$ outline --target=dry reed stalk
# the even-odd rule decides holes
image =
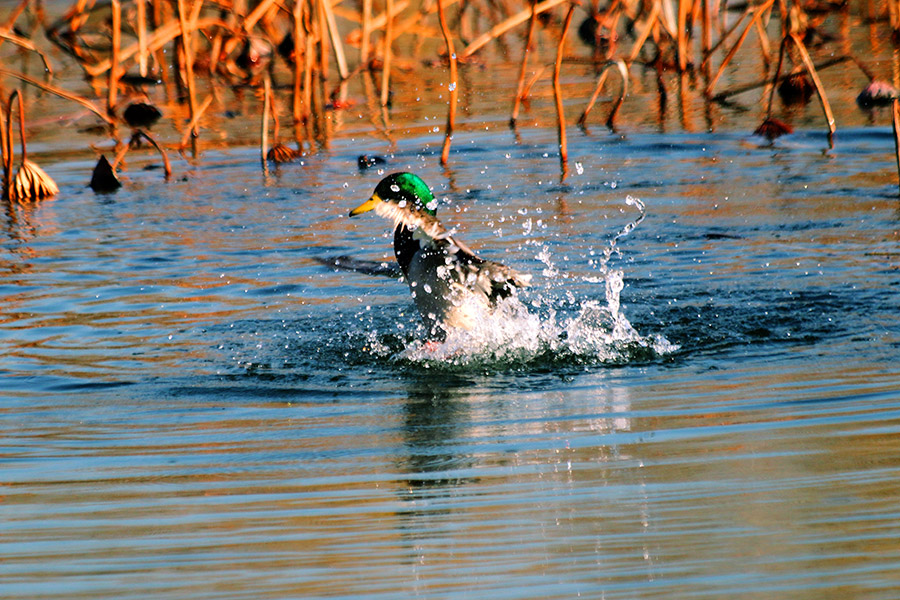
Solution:
[[[578,121],[579,125],[584,126],[588,116],[604,84],[610,69],[617,68],[622,80],[622,85],[620,93],[614,103],[613,107],[607,120],[606,125],[609,129],[613,129],[614,120],[621,106],[628,91],[628,69],[626,64],[623,60],[619,59],[615,61],[609,61],[604,65],[599,78],[598,83],[592,96]]]
[[[23,74],[0,67],[0,75],[4,75],[13,77],[53,94],[63,98],[77,103],[85,107],[110,125],[115,125],[115,120],[92,104],[88,99],[66,91],[51,85],[43,83]]]
[[[118,151],[111,166],[113,173],[117,170],[119,164],[131,147],[132,144],[136,144],[141,137],[148,141],[160,153],[164,166],[164,175],[166,180],[170,179],[172,174],[171,165],[168,157],[163,147],[158,144],[155,139],[150,136],[146,131],[139,129],[134,131],[131,139],[128,144],[124,144],[122,149]]]
[[[25,9],[30,4],[30,0],[20,0],[20,2],[11,14],[6,23],[0,26],[0,32],[10,33],[19,17]],[[4,39],[9,39],[7,38],[0,38],[0,45],[2,45]]]
[[[188,89],[188,94],[189,108],[191,120],[193,123],[197,110],[194,75],[193,70],[193,31],[190,26],[197,22],[194,20],[189,21],[186,11],[185,4],[185,0],[177,0],[177,4],[181,34],[181,46],[183,51],[186,82]],[[195,138],[200,134],[195,123],[192,129],[192,134]],[[202,5],[203,0],[196,0],[196,6]]]
[[[388,15],[385,26],[383,46],[383,65],[380,100],[382,106],[387,107],[389,99],[389,86],[391,59],[391,51],[393,12],[393,0],[386,0],[386,14]]]
[[[275,5],[277,0],[262,0],[245,18],[242,27],[247,34],[250,34],[258,21]]]
[[[722,46],[726,43],[731,34],[738,29],[745,18],[749,16],[754,12],[755,8],[753,5],[748,5],[744,11],[727,30],[723,32],[718,40],[706,54],[701,65],[704,68],[711,58],[718,50]]]
[[[310,121],[312,101],[312,78],[314,39],[312,32],[312,21],[310,0],[305,0],[306,9],[303,15],[303,20],[306,44],[303,56],[303,109],[302,122],[308,125]]]
[[[756,27],[757,35],[764,64],[767,68],[771,62],[771,51],[768,36],[765,29],[765,25],[762,17],[756,21]]]
[[[689,42],[687,34],[687,28],[688,16],[692,7],[692,0],[678,0],[677,33],[677,55],[679,72],[685,72],[687,68],[689,49]]]
[[[301,86],[303,71],[300,56],[300,50],[302,26],[302,22],[303,0],[294,0],[292,12],[292,34],[294,46],[293,82],[292,111],[293,121],[295,125],[301,121]]]
[[[13,43],[21,47],[31,51],[37,53],[40,57],[48,74],[52,76],[53,72],[52,67],[46,55],[34,45],[31,41],[4,30],[0,30],[0,43],[5,40]]]
[[[541,65],[532,76],[526,84],[522,94],[523,99],[529,97],[533,87],[542,76],[547,69],[549,65]]]
[[[112,30],[111,67],[108,73],[108,82],[107,111],[110,115],[114,115],[117,102],[117,98],[120,67],[119,60],[119,55],[121,40],[121,5],[120,0],[111,0]]]
[[[187,145],[188,142],[193,134],[194,130],[198,129],[200,119],[202,118],[205,112],[210,105],[214,97],[211,93],[198,108],[196,114],[192,116],[192,117],[185,129],[180,142],[179,148],[183,150]]]
[[[782,81],[790,77],[791,73],[780,74],[781,69],[779,68],[775,71],[776,77],[767,77],[748,84],[734,87],[718,93],[711,97],[711,101],[719,101],[772,84],[772,88],[769,93],[774,96],[775,86]],[[815,68],[819,71],[840,63],[855,60],[850,56],[839,56],[816,64]],[[771,104],[771,99],[768,103]]]
[[[766,119],[768,120],[771,116],[776,88],[778,82],[781,78],[781,72],[783,65],[788,41],[788,37],[784,37],[779,48],[779,54],[774,73],[766,104]],[[785,75],[785,79],[790,75]]]
[[[409,0],[401,0],[394,3],[390,13],[386,10],[382,13],[377,14],[371,18],[369,31],[371,36],[372,32],[382,29],[386,26],[388,14],[395,17],[409,7]],[[361,22],[362,20],[358,12],[359,11],[342,9],[339,6],[332,8],[336,14],[349,21]],[[358,42],[362,34],[361,29],[357,29],[350,32],[346,37],[349,43],[353,44]],[[421,21],[421,15],[417,14],[414,18],[417,21]],[[448,0],[447,5],[448,6],[458,0]],[[433,5],[429,12],[434,12],[436,9]]]
[[[264,94],[261,124],[260,158],[264,172],[268,174],[267,156],[268,148],[268,125],[270,105],[271,84],[269,75],[267,73],[264,79]]]
[[[460,57],[464,60],[480,49],[489,42],[529,19],[532,12],[532,8],[527,8],[508,18],[474,40],[462,51]],[[566,1],[567,0],[545,0],[534,7],[534,12],[541,13],[546,11]]]
[[[322,0],[321,4],[325,19],[330,40],[338,67],[339,74],[342,80],[346,80],[349,76],[349,72],[340,35],[332,8],[330,0]]]
[[[156,52],[172,40],[182,35],[180,20],[173,19],[155,30],[148,38],[147,44],[149,52]],[[108,58],[91,65],[81,64],[85,71],[90,77],[97,77],[105,73],[110,68],[111,62]],[[231,27],[217,17],[211,17],[197,20],[193,29],[197,30],[215,26],[231,31]],[[135,42],[119,52],[119,62],[124,62],[136,54],[139,50],[139,43]]]
[[[446,166],[448,162],[450,146],[455,125],[456,108],[458,92],[457,87],[457,57],[455,51],[454,44],[446,21],[443,0],[437,0],[438,4],[438,13],[441,30],[444,37],[447,48],[450,69],[448,89],[449,91],[449,100],[447,124],[440,161],[441,165]]]
[[[566,128],[562,95],[560,80],[560,74],[565,42],[577,4],[571,3],[565,17],[560,39],[557,48],[556,59],[554,67],[553,80],[553,87],[558,119],[558,126],[560,159],[563,170],[563,176],[565,176],[568,155],[567,148]]]
[[[710,14],[709,0],[700,0],[701,22],[701,43],[702,61],[704,64],[710,53],[712,45],[712,38]]]
[[[523,99],[523,93],[524,89],[528,55],[533,42],[534,32],[536,25],[536,10],[537,0],[531,0],[531,13],[519,74],[516,93],[514,100],[512,112],[510,120],[510,127],[515,127],[521,103]]]
[[[806,69],[812,80],[818,95],[829,130],[828,138],[830,143],[833,139],[833,136],[836,129],[834,116],[827,98],[824,87],[818,75],[815,67],[803,42],[797,34],[791,33],[789,37],[800,55]]]
[[[146,4],[147,0],[136,0],[137,14],[136,12],[138,43],[138,56],[139,74],[143,77],[147,76],[148,60],[147,35],[146,26]]]
[[[711,81],[707,87],[705,92],[706,96],[711,96],[715,86],[728,65],[742,45],[754,24],[762,15],[772,5],[774,0],[767,0],[763,4],[755,8],[750,20],[744,28],[738,40],[728,53]]]
[[[316,0],[316,38],[319,44],[319,78],[321,82],[327,81],[329,75],[328,54],[326,47],[327,41],[327,24],[323,4],[330,0]]]
[[[653,31],[657,23],[660,12],[660,2],[654,2],[645,27],[635,42],[626,61],[626,65],[631,65],[637,58],[643,46],[646,42],[649,36]]]
[[[0,183],[0,197],[6,197],[9,188],[12,160],[11,131],[7,130],[5,110],[1,103],[0,106],[0,159],[2,159],[3,180]]]
[[[900,100],[894,99],[892,102],[892,122],[894,137],[895,151],[898,169],[898,176],[900,176]]]
[[[365,69],[367,65],[369,57],[369,48],[372,25],[371,26],[372,14],[372,0],[363,0],[362,9],[362,19],[360,51],[360,63]]]

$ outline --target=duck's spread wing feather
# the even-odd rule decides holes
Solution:
[[[524,287],[530,284],[531,275],[521,273],[502,264],[480,258],[464,244],[455,238],[452,231],[448,231],[435,216],[416,210],[406,204],[390,202],[379,202],[374,209],[379,216],[393,220],[396,225],[403,225],[413,232],[413,237],[423,245],[423,252],[420,259],[437,271],[437,276],[450,283],[459,285],[473,292],[482,294],[492,304],[505,297],[511,295],[514,287]]]
[[[430,244],[438,254],[444,257],[443,269],[439,268],[444,277],[486,297],[491,304],[512,294],[514,288],[524,287],[530,284],[531,275],[521,273],[500,263],[480,258],[464,244],[452,236],[448,234],[445,238],[432,240]]]

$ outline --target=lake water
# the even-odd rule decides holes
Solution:
[[[794,116],[798,132],[769,145],[749,134],[759,113],[724,112],[693,126],[688,109],[650,117],[650,90],[627,100],[620,132],[569,130],[569,175],[561,181],[555,129],[545,118],[510,132],[491,92],[473,94],[447,170],[438,163],[443,116],[432,106],[402,114],[384,139],[360,100],[326,148],[263,175],[254,136],[259,123],[256,99],[243,99],[240,119],[223,116],[200,137],[209,143],[198,158],[173,157],[174,178],[166,183],[151,152],[134,150],[117,194],[96,194],[85,186],[96,157],[86,147],[109,142],[72,124],[65,136],[49,120],[71,109],[45,97],[31,99],[35,126],[31,151],[62,188],[53,200],[3,211],[0,236],[0,595],[4,598],[623,598],[897,598],[900,590],[900,207],[889,115],[858,115],[847,87],[837,135],[830,149],[815,104]],[[434,187],[443,220],[479,253],[533,274],[534,280],[501,324],[428,350],[407,287],[394,279],[331,269],[321,262],[339,255],[391,262],[390,224],[371,214],[348,220],[347,212],[369,196],[383,173],[356,168],[362,153],[385,155],[387,171],[412,170]]]

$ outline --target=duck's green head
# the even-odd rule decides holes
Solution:
[[[437,202],[433,195],[423,180],[415,174],[404,172],[390,174],[380,181],[370,199],[350,212],[351,217],[364,213],[377,208],[381,202],[393,204],[405,212],[422,213],[435,217]]]

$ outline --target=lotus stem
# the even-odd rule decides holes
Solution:
[[[441,165],[446,166],[448,162],[450,146],[455,125],[456,106],[458,93],[457,86],[457,59],[453,41],[446,21],[444,7],[444,0],[437,0],[438,4],[438,11],[440,27],[447,47],[450,73],[448,86],[449,94],[448,116],[444,141],[441,156]]]
[[[271,85],[268,73],[264,79],[264,96],[261,123],[260,157],[263,168],[267,173],[267,161],[266,157],[268,150],[268,127],[270,104]]]
[[[191,26],[193,22],[189,22],[184,5],[185,0],[177,0],[183,53],[185,61],[185,74],[188,91],[189,110],[192,122],[197,112],[193,64],[194,60],[193,56],[192,31]],[[195,123],[192,129],[192,134],[195,138],[200,134]],[[195,8],[202,4],[203,0],[196,0]]]
[[[363,68],[367,68],[369,57],[369,49],[372,26],[372,0],[363,0],[362,11],[361,43],[360,46],[360,63]]]
[[[553,76],[553,88],[556,105],[558,121],[560,160],[565,174],[565,170],[568,156],[567,149],[566,127],[560,80],[560,75],[563,53],[566,39],[576,7],[574,3],[570,5],[566,14],[557,50]]]
[[[107,111],[110,115],[114,115],[117,102],[117,98],[120,66],[119,61],[119,55],[121,39],[121,5],[120,0],[111,0],[112,28],[112,36],[111,67],[108,74],[108,84]]]
[[[139,72],[142,77],[147,76],[148,62],[148,53],[146,23],[146,4],[147,0],[136,0],[137,15],[138,55]]]
[[[523,99],[523,94],[525,83],[525,76],[528,56],[533,40],[536,23],[536,13],[537,0],[532,0],[531,5],[531,13],[519,74],[516,93],[510,120],[510,126],[515,127],[521,103]]]
[[[115,125],[115,120],[98,108],[85,98],[71,93],[51,85],[43,83],[26,75],[0,67],[0,75],[5,75],[13,77],[60,97],[76,102],[86,108],[105,121],[108,125]]]
[[[627,66],[623,60],[620,59],[615,61],[608,61],[603,68],[596,87],[592,96],[578,121],[580,125],[584,126],[588,116],[606,80],[610,69],[614,68],[618,69],[622,82],[621,90],[614,104],[606,123],[608,128],[612,129],[614,120],[621,106],[628,91],[628,73]]]
[[[894,99],[892,102],[892,123],[894,136],[895,152],[898,169],[898,177],[900,177],[900,100]],[[898,180],[898,184],[900,184],[900,180]]]
[[[386,0],[386,6],[387,20],[385,26],[383,45],[383,66],[380,101],[382,106],[387,107],[389,99],[389,86],[391,59],[391,50],[393,15],[393,0]]]

